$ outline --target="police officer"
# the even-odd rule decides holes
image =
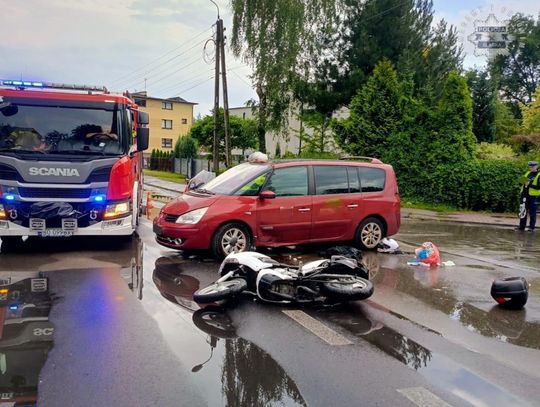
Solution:
[[[529,180],[522,186],[521,191],[522,197],[525,198],[525,204],[530,220],[528,232],[529,231],[533,232],[535,230],[537,207],[538,203],[537,200],[540,196],[540,174],[538,171],[538,161],[529,161],[528,166],[529,170],[523,176]],[[527,220],[527,216],[523,216],[520,220],[519,230],[525,230]]]

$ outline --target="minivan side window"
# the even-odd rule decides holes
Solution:
[[[362,192],[379,192],[383,191],[385,186],[386,174],[383,169],[366,167],[358,167]]]
[[[349,192],[349,188],[347,172],[347,168],[343,166],[314,166],[315,184],[316,188],[315,191],[316,195],[337,194],[344,194]]]
[[[361,192],[357,168],[359,167],[347,167],[349,186],[349,192],[352,193],[357,193]]]
[[[297,166],[299,167],[280,168],[275,170],[264,190],[272,190],[276,195],[276,197],[297,196],[303,196],[308,195],[308,174],[306,166]]]

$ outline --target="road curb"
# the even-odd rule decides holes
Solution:
[[[179,195],[183,194],[181,190],[177,190],[152,183],[147,182],[145,181],[144,185],[150,186],[155,188],[164,190],[169,192],[173,192]],[[179,184],[179,186],[181,185],[183,184]]]

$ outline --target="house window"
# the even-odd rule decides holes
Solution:
[[[146,99],[139,99],[135,98],[135,102],[138,106],[142,107],[146,107]]]
[[[164,119],[162,119],[161,124],[161,128],[164,129],[172,129],[172,120]]]
[[[172,146],[173,140],[170,138],[162,138],[161,141],[161,147],[164,148],[172,148]]]
[[[187,119],[186,118],[182,118],[182,119],[181,123],[183,124],[187,124]]]
[[[162,109],[167,110],[173,110],[173,106],[172,102],[168,102],[164,101],[162,103]]]

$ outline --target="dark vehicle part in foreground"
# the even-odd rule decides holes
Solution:
[[[373,293],[373,284],[367,279],[368,273],[366,269],[354,259],[341,256],[333,256],[329,259],[316,260],[297,267],[280,263],[265,255],[255,252],[243,252],[229,254],[222,263],[219,270],[220,278],[214,283],[194,293],[194,301],[201,303],[210,303],[229,299],[245,291],[252,294],[265,301],[276,303],[342,302],[368,299]]]
[[[0,405],[27,406],[37,406],[39,374],[53,345],[54,327],[49,320],[49,315],[52,303],[49,291],[48,279],[39,273],[16,273],[9,275],[0,272],[0,388],[2,393]]]
[[[493,281],[491,289],[491,296],[503,307],[513,309],[521,309],[526,303],[528,299],[528,284],[525,278],[521,277],[509,277],[511,278],[497,279]]]

